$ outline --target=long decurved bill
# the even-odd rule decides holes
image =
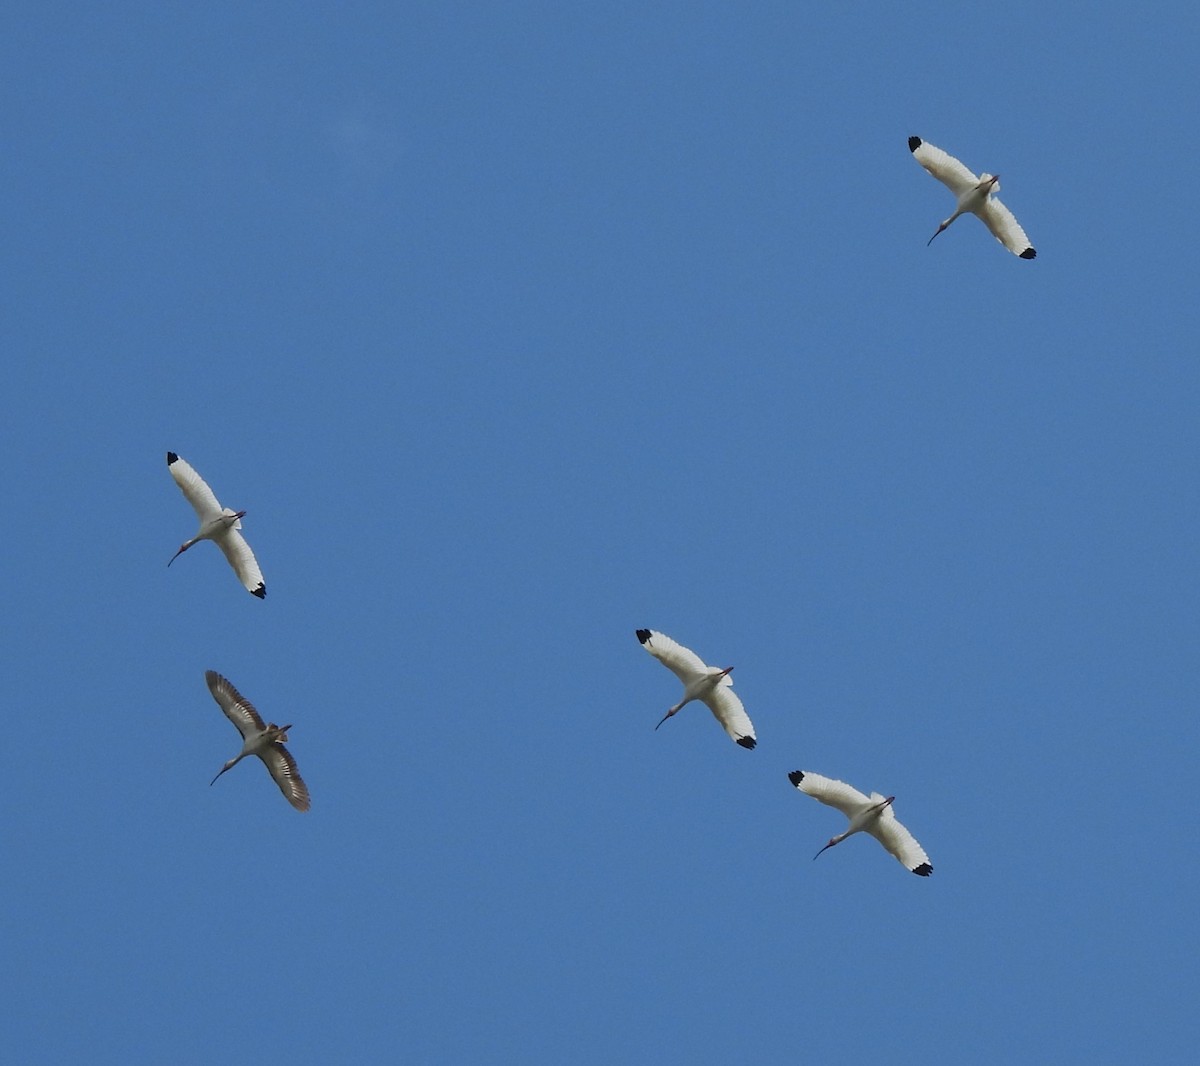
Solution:
[[[655,727],[656,731],[668,718],[672,716],[673,712],[669,711],[666,714]]]
[[[176,558],[186,550],[187,545],[180,548],[172,557],[169,561],[167,565],[170,566]]]
[[[825,850],[832,846],[834,842],[832,840],[829,842],[813,856],[813,861]]]
[[[212,780],[210,783],[210,788],[220,776],[229,769],[232,767],[225,765]]]

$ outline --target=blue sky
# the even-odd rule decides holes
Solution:
[[[1180,1061],[1196,1041],[1197,862],[1190,792],[1196,749],[1197,220],[1186,199],[1196,162],[1195,69],[1200,21],[1192,5],[1003,5],[431,4],[331,5],[23,5],[10,11],[0,48],[5,300],[0,428],[9,516],[1,590],[8,612],[3,840],[3,968],[11,1061],[652,1063]],[[936,866],[918,880],[864,836],[811,859],[843,821],[787,783],[798,767],[887,793]],[[207,783],[239,743],[203,683],[206,668],[223,672],[271,719],[295,724],[289,745],[314,796],[311,814],[292,811],[256,762]],[[912,133],[993,174],[1040,254],[1020,262],[969,217],[925,247],[953,200],[908,154]],[[679,687],[637,644],[635,627],[661,629],[733,674],[760,743],[741,751],[697,704],[653,731]],[[165,468],[167,449],[186,457],[244,521],[269,587],[264,603],[246,595],[211,544],[164,565],[196,522]]]

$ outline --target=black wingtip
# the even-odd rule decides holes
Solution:
[[[789,772],[788,777],[793,786],[799,787],[800,783],[803,779],[805,775],[801,770]]]
[[[255,589],[251,590],[251,594],[261,599],[265,599],[266,591],[265,584],[261,584]]]
[[[1036,251],[1032,246],[1019,253],[1019,257],[1023,259],[1030,260],[1036,258]]]
[[[911,871],[919,876],[928,877],[932,872],[932,865],[928,863],[923,863]]]
[[[757,742],[755,737],[744,736],[737,739],[735,743],[749,750],[755,749]]]
[[[646,644],[649,640],[651,636],[651,631],[644,629],[637,629],[635,632],[641,644]]]
[[[177,461],[179,457],[175,452],[168,451],[166,455],[167,465],[169,466]]]
[[[910,152],[914,152],[921,146],[922,142],[920,138],[916,136],[910,136],[908,139],[908,145]]]

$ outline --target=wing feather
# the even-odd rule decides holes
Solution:
[[[300,811],[308,811],[310,807],[310,799],[308,789],[298,772],[295,761],[284,745],[276,741],[267,748],[257,752],[285,797],[294,808]]]
[[[252,704],[240,694],[234,685],[221,675],[209,669],[205,674],[207,684],[212,695],[225,714],[238,730],[244,739],[257,732],[261,732],[266,728],[265,723]]]
[[[241,533],[235,528],[231,528],[215,540],[245,588],[260,599],[265,598],[265,585],[263,577],[254,555]]]
[[[756,736],[754,728],[739,697],[732,689],[729,675],[725,675],[719,684],[704,701],[730,737],[741,746],[752,750],[756,745]]]
[[[222,508],[210,487],[190,465],[173,452],[167,452],[168,468],[181,491],[198,515],[202,526],[222,515]]]
[[[1024,259],[1036,258],[1036,253],[1023,229],[1017,221],[1011,211],[996,196],[988,197],[977,213],[993,235],[1010,251]]]
[[[807,771],[795,771],[789,774],[789,778],[796,788],[821,802],[838,810],[851,819],[871,803],[868,797],[845,782],[829,778]]]
[[[917,161],[935,178],[947,186],[959,198],[978,183],[979,178],[968,169],[961,161],[939,148],[914,136],[909,138],[909,147]]]
[[[686,686],[708,670],[707,665],[692,651],[660,632],[642,629],[635,632],[645,649],[674,673]]]
[[[865,829],[873,836],[906,868],[920,876],[929,876],[933,868],[927,854],[908,829],[897,819],[890,805]]]

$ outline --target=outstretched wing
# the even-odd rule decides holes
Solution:
[[[217,543],[245,588],[260,599],[265,598],[265,585],[262,574],[252,551],[242,535],[236,528],[230,528],[227,532],[217,538]]]
[[[939,148],[928,143],[915,136],[909,136],[908,143],[910,150],[918,162],[935,178],[947,186],[959,198],[978,183],[979,179],[960,161]]]
[[[729,677],[725,675],[704,701],[730,737],[739,745],[752,750],[757,744],[754,728],[738,695],[733,691]]]
[[[910,871],[920,876],[929,876],[933,868],[925,851],[904,825],[897,820],[890,805],[881,812],[879,819],[874,819],[865,829],[873,836]]]
[[[167,452],[168,468],[181,491],[198,515],[202,526],[222,515],[222,509],[215,495],[207,484],[189,464],[175,453]]]
[[[297,770],[294,759],[284,745],[277,741],[258,753],[285,797],[294,808],[300,811],[308,811],[310,807],[310,799],[308,790]]]
[[[993,235],[1010,251],[1024,259],[1032,259],[1036,257],[1036,251],[1031,245],[1029,239],[1011,211],[995,196],[986,199],[978,214]]]
[[[823,803],[835,808],[851,819],[870,803],[868,797],[851,786],[839,780],[829,778],[807,771],[794,771],[788,774],[789,779],[796,788]]]
[[[244,739],[255,733],[260,733],[267,727],[252,704],[241,695],[231,682],[215,671],[209,670],[204,673],[210,691],[225,714],[238,730]]]
[[[664,634],[646,629],[637,629],[636,635],[645,649],[666,666],[683,682],[685,686],[707,671],[708,667],[695,653]]]

